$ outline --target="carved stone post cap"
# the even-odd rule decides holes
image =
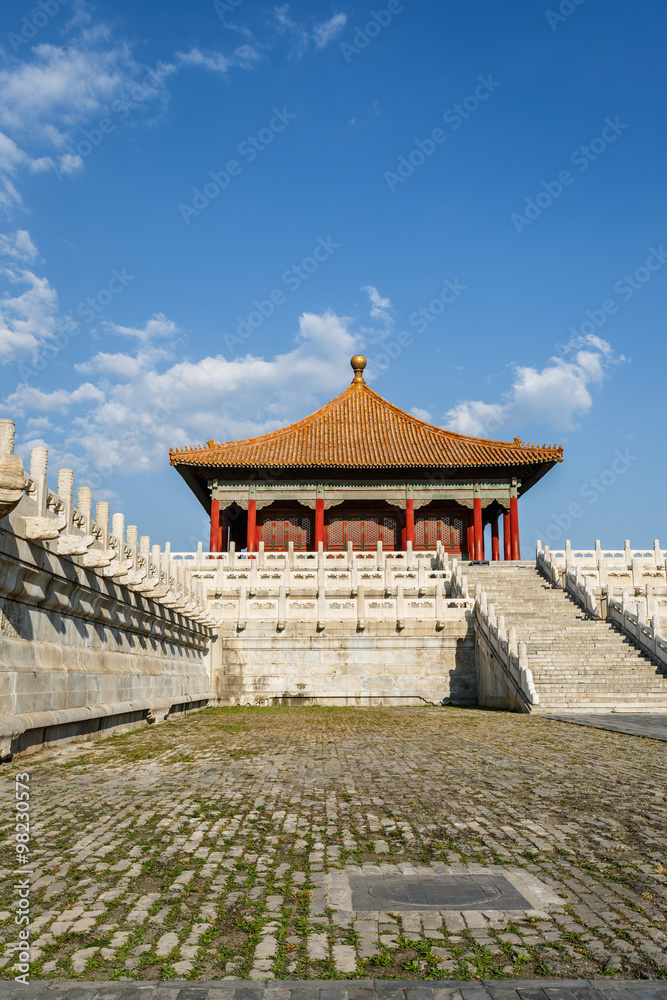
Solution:
[[[58,471],[57,480],[57,494],[61,499],[69,501],[72,499],[74,478],[74,473],[72,469],[63,468]]]
[[[15,430],[15,426],[13,421],[9,419],[3,418],[0,421],[0,455],[12,455],[14,450]]]
[[[92,488],[83,486],[79,488],[77,492],[77,509],[79,513],[85,516],[90,515],[92,508]]]
[[[32,478],[36,478],[46,475],[48,459],[48,449],[43,446],[35,446],[30,453],[30,474]]]

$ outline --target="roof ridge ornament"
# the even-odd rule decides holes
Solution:
[[[367,364],[367,358],[362,355],[356,355],[351,358],[350,363],[354,373],[354,377],[352,381],[352,384],[358,383],[365,384],[365,381],[363,377],[363,372]]]

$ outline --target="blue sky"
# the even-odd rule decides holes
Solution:
[[[204,513],[168,462],[168,447],[260,434],[306,415],[349,384],[349,355],[362,350],[371,360],[369,381],[380,394],[424,419],[468,434],[563,444],[566,459],[520,502],[523,551],[529,557],[538,536],[559,548],[564,542],[647,545],[663,531],[665,288],[667,280],[663,51],[666,11],[654,2],[514,0],[393,0],[370,6],[345,0],[267,4],[253,0],[142,3],[45,0],[5,5],[0,15],[0,281],[1,412],[17,422],[17,451],[48,443],[51,472],[65,464],[155,541],[188,550],[207,535]]]

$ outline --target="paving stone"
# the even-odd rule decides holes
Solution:
[[[532,716],[432,708],[347,710],[221,710],[109,741],[76,744],[30,758],[39,859],[32,904],[35,977],[62,975],[56,959],[70,959],[98,984],[110,975],[136,975],[157,982],[167,954],[178,947],[178,976],[220,982],[221,975],[259,977],[234,989],[256,989],[273,975],[320,976],[332,942],[339,975],[381,974],[371,962],[379,941],[392,950],[400,932],[415,945],[427,939],[437,948],[437,975],[456,976],[451,948],[464,948],[470,976],[478,975],[472,940],[492,954],[494,974],[515,975],[514,956],[499,950],[501,941],[528,957],[520,974],[535,978],[540,960],[563,976],[595,983],[598,997],[630,1000],[603,992],[621,984],[602,973],[620,970],[633,980],[632,997],[665,958],[667,911],[665,759],[656,741]],[[361,866],[368,873],[410,875],[417,873],[518,872],[536,894],[545,885],[562,896],[567,910],[543,904],[537,895],[522,912],[506,912],[491,898],[476,909],[416,912],[377,898],[372,915],[352,911],[347,877]],[[176,1000],[176,987],[162,983],[159,997],[136,984],[136,999]],[[327,985],[310,980],[305,990],[361,988],[358,980]],[[233,934],[236,951],[223,970],[217,955]],[[92,948],[96,969],[85,972],[86,943],[93,937],[105,943]],[[459,1000],[458,985],[423,983],[424,990],[450,989],[449,1000]],[[413,991],[429,973],[425,963],[410,972]],[[260,931],[253,959],[245,957],[251,927]],[[0,910],[11,915],[12,897],[2,886]],[[73,823],[67,843],[55,849],[64,822]],[[287,937],[285,962],[276,965],[282,933]],[[656,979],[647,1000],[667,996]],[[0,787],[0,806],[10,807],[9,788]],[[9,919],[1,929],[9,942],[16,933]],[[572,935],[582,935],[588,954],[573,945]],[[496,1000],[521,1000],[511,982],[509,995]],[[423,958],[409,947],[400,960]],[[81,760],[74,774],[62,764]],[[552,998],[544,982],[531,984]],[[123,951],[132,935],[132,955]]]

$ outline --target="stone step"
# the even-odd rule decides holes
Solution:
[[[539,711],[562,709],[570,711],[578,709],[607,711],[625,706],[632,712],[649,705],[667,706],[667,674],[656,665],[648,654],[634,645],[630,639],[608,622],[592,620],[565,591],[555,588],[538,573],[533,562],[494,564],[484,567],[462,565],[462,571],[467,575],[470,594],[479,583],[486,592],[488,604],[493,605],[497,617],[503,615],[506,627],[515,628],[518,642],[526,642],[529,663],[540,699]]]

